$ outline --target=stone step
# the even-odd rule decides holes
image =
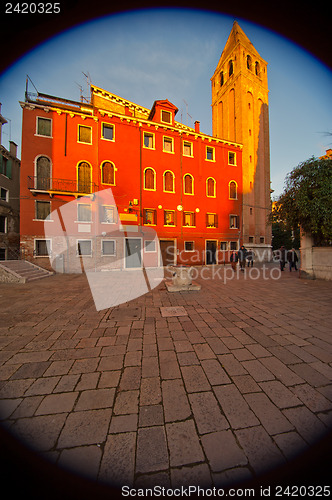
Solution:
[[[1,261],[1,265],[6,271],[10,273],[14,276],[19,279],[21,278],[24,282],[28,282],[39,279],[51,276],[54,272],[49,271],[41,267],[27,261]]]

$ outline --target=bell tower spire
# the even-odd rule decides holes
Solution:
[[[215,71],[211,79],[212,87],[212,135],[227,140],[243,143],[242,165],[243,171],[243,205],[241,237],[244,245],[253,249],[257,256],[264,253],[266,259],[270,257],[271,243],[271,228],[267,223],[267,217],[271,209],[270,190],[270,169],[267,64],[260,55],[236,21],[234,21],[233,26]]]

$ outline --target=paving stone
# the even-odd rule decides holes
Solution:
[[[11,427],[11,433],[20,441],[34,450],[40,451],[47,451],[53,448],[57,441],[60,432],[66,419],[67,414],[59,414],[57,415],[38,416],[27,418],[19,418]]]
[[[204,461],[204,456],[196,431],[193,420],[187,420],[184,422],[179,422],[166,424],[167,439],[170,456],[170,467],[176,467],[188,464],[200,462]]]
[[[109,389],[102,389],[88,390],[84,391],[80,394],[79,398],[75,407],[75,411],[89,410],[105,408],[111,408],[113,405],[115,393],[114,387]]]
[[[297,365],[292,366],[292,370],[290,369],[283,363],[279,359],[272,357],[268,358],[261,358],[261,362],[269,371],[273,373],[274,376],[287,386],[299,384],[304,382],[304,380],[294,373],[293,368]]]
[[[90,389],[94,389],[97,387],[100,376],[100,372],[97,372],[93,373],[88,373],[82,374],[78,383],[75,389],[78,391],[81,391]]]
[[[202,440],[203,447],[209,461],[210,466],[213,472],[223,471],[223,470],[247,464],[248,460],[242,449],[239,447],[233,434],[230,430],[224,430],[219,432],[215,432],[202,436],[201,440]]]
[[[187,392],[196,392],[210,390],[211,388],[207,378],[201,366],[182,366],[181,369]]]
[[[45,378],[40,378],[35,381],[29,388],[25,393],[26,396],[39,395],[47,394],[52,393],[52,392],[59,381],[60,377],[43,377]]]
[[[212,388],[218,400],[222,410],[226,416],[231,425],[235,429],[251,426],[258,425],[259,421],[252,411],[244,398],[234,384],[229,384],[224,386],[216,386]]]
[[[302,363],[297,365],[292,366],[292,370],[300,376],[303,380],[308,382],[311,386],[317,387],[329,384],[330,380],[309,365]]]
[[[191,415],[191,411],[187,396],[182,380],[176,380],[168,380],[162,382],[162,390],[163,404],[166,422],[171,422],[179,420],[184,420]]]
[[[257,426],[250,428],[237,430],[235,433],[239,443],[248,458],[251,467],[252,467],[256,474],[260,474],[283,464],[285,460],[279,449],[274,443],[269,435],[262,426]]]
[[[43,400],[38,408],[35,413],[37,415],[43,415],[61,413],[66,413],[71,412],[73,408],[76,400],[78,396],[78,392],[71,392],[69,393],[55,394],[47,395]]]
[[[242,365],[235,357],[234,355],[230,353],[230,354],[219,355],[217,356],[222,366],[230,377],[237,375],[242,375],[247,374],[246,370]]]
[[[64,361],[54,361],[49,365],[48,369],[44,372],[44,376],[50,376],[63,375],[68,374],[68,373],[74,362],[74,360],[68,360]]]
[[[111,356],[103,357],[101,358],[98,366],[98,370],[102,372],[106,370],[107,371],[112,371],[120,369],[123,367],[124,356],[123,355],[121,356]]]
[[[226,429],[230,426],[224,415],[222,414],[218,404],[212,392],[201,392],[197,393],[189,394],[189,398],[195,420],[199,434],[202,434],[214,432]]]
[[[80,378],[79,374],[75,375],[66,375],[62,376],[53,391],[54,392],[71,392],[75,389]]]
[[[33,396],[29,397],[26,397],[22,399],[20,404],[17,408],[12,415],[12,418],[17,419],[33,416],[36,410],[40,404],[44,396]]]
[[[63,450],[60,455],[59,459],[57,463],[60,466],[77,473],[81,476],[83,476],[89,479],[96,480],[98,475],[102,452],[100,447],[93,445],[87,446]]]
[[[232,377],[233,382],[234,382],[242,394],[244,394],[254,392],[258,392],[261,390],[259,386],[255,381],[250,375],[239,375],[241,376],[236,376]]]
[[[144,473],[164,470],[168,468],[169,464],[169,460],[166,439],[165,431],[164,427],[150,427],[146,428],[142,428],[138,430],[136,464],[136,473]]]
[[[283,433],[294,429],[293,425],[286,419],[282,413],[269,399],[265,394],[261,393],[256,393],[254,394],[249,394],[245,395],[245,398],[248,403],[253,411],[270,435]]]
[[[206,375],[211,385],[220,385],[232,382],[222,367],[219,361],[215,359],[206,359],[201,361],[201,364]]]
[[[256,382],[260,382],[270,380],[272,380],[276,377],[258,360],[250,360],[248,361],[244,361],[243,364],[244,368],[246,369]]]
[[[200,362],[197,357],[195,352],[178,352],[177,355],[178,361],[180,366],[183,366],[198,365],[201,363]]]
[[[204,488],[210,488],[212,483],[211,475],[209,468],[207,464],[198,464],[200,465],[187,466],[176,468],[171,468],[171,483],[173,489],[178,488],[193,486],[199,485],[199,487]]]
[[[121,373],[120,371],[106,371],[101,373],[99,381],[98,387],[102,388],[111,387],[117,387],[118,384],[120,379]]]
[[[158,357],[152,356],[154,357],[147,357],[143,356],[142,363],[142,378],[157,377],[159,376],[159,368]]]
[[[107,437],[99,473],[99,480],[110,483],[116,486],[131,485],[133,484],[134,476],[136,441],[136,432],[126,432],[128,433],[111,434]]]
[[[303,452],[308,448],[307,444],[300,435],[296,432],[286,432],[288,433],[275,435],[273,438],[276,443],[282,452],[288,460],[291,460]]]
[[[75,374],[88,373],[95,372],[97,368],[99,360],[99,358],[92,358],[88,359],[84,359],[76,360],[71,368],[69,372],[69,374]],[[106,358],[103,358],[103,362],[104,360]]]
[[[225,354],[230,352],[228,348],[219,338],[207,338],[206,340],[209,345],[215,354]]]
[[[171,484],[170,480],[169,473],[165,471],[165,472],[152,473],[139,475],[135,480],[134,484],[135,488],[140,489],[154,488],[157,485],[166,489],[170,488]]]
[[[162,405],[154,405],[150,406],[141,406],[139,410],[139,427],[150,427],[156,425],[163,425],[164,423],[163,409]]]
[[[314,444],[316,442],[326,434],[327,430],[323,423],[306,407],[302,406],[302,407],[291,408],[283,410],[283,412],[286,417],[295,427],[298,432],[305,441],[310,444]]]
[[[259,384],[262,389],[272,401],[276,406],[282,409],[300,405],[301,403],[300,399],[293,394],[293,392],[284,385],[278,380],[274,380],[266,382],[262,382]]]
[[[141,379],[140,396],[140,406],[144,406],[157,404],[161,402],[161,395],[160,380],[158,376],[153,378],[147,378]]]
[[[298,385],[291,388],[292,390],[299,398],[311,411],[316,412],[323,412],[332,409],[332,405],[331,401],[327,400],[323,395],[306,383],[302,385]]]
[[[5,382],[0,390],[0,399],[8,398],[19,397],[25,394],[25,392],[35,383],[34,379],[29,379],[25,380],[21,379]]]
[[[213,351],[209,345],[210,344],[205,343],[203,344],[196,344],[194,347],[196,353],[198,358],[201,360],[208,359],[215,359],[216,357],[215,353]]]
[[[114,415],[125,414],[130,414],[138,412],[138,405],[139,391],[126,391],[124,392],[119,392],[116,396],[114,407]]]
[[[131,415],[125,415],[113,416],[111,420],[111,423],[109,432],[112,433],[117,433],[126,432],[137,431],[137,425],[138,427],[137,421],[138,417],[136,413]]]
[[[232,486],[237,483],[242,483],[249,482],[253,477],[251,472],[248,468],[244,467],[238,467],[233,469],[229,469],[219,473],[213,473],[212,476],[214,486],[218,488],[223,488],[227,487]]]
[[[2,399],[0,405],[0,420],[4,420],[8,419],[17,408],[23,400],[20,398],[16,399]]]
[[[11,380],[19,379],[36,378],[43,376],[43,375],[51,363],[48,361],[46,362],[36,362],[26,363],[24,364],[12,375]]]
[[[176,355],[174,351],[159,351],[160,374],[162,379],[173,379],[180,378],[181,374],[177,360]]]
[[[139,367],[126,367],[122,373],[119,388],[119,390],[136,390],[140,388],[141,380],[141,368]]]
[[[102,410],[78,411],[69,414],[64,427],[60,434],[57,446],[58,449],[94,444],[101,444],[105,439],[108,431],[111,415],[111,409],[104,409]]]

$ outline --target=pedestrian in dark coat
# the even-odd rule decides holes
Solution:
[[[242,245],[239,250],[238,253],[238,259],[240,263],[240,270],[244,272],[245,265],[247,254],[247,250],[244,245]]]
[[[249,267],[253,267],[254,254],[253,250],[249,249],[247,253],[247,266]]]
[[[280,270],[283,271],[286,263],[286,252],[287,252],[284,246],[281,246],[278,252],[279,254]]]
[[[236,269],[237,264],[238,260],[238,256],[236,252],[234,251],[233,251],[230,257],[231,266],[234,272]]]
[[[298,257],[296,252],[294,248],[291,249],[291,250],[287,252],[287,258],[289,265],[289,270],[291,273],[293,266],[296,272],[297,271],[297,267]]]

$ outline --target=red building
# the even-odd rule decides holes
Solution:
[[[117,267],[127,267],[126,260],[116,255],[115,245],[103,245],[103,241],[113,241],[111,232],[120,229],[134,233],[151,226],[159,238],[161,254],[152,263],[176,264],[208,264],[221,263],[228,260],[228,251],[239,247],[242,209],[242,145],[232,141],[210,136],[201,132],[197,121],[194,129],[175,121],[177,107],[167,100],[156,100],[150,110],[92,85],[90,103],[76,102],[43,94],[32,96],[27,93],[25,102],[20,103],[23,109],[21,177],[21,244],[28,259],[44,267],[49,267],[47,256],[50,251],[53,256],[57,251],[49,236],[54,230],[58,208],[74,200],[75,212],[71,237],[76,240],[70,244],[76,248],[74,256],[99,254],[117,262]],[[94,215],[93,194],[111,188],[115,204],[103,204],[98,223]],[[137,248],[140,254],[147,250],[143,243]],[[70,270],[64,254],[64,271]],[[97,245],[95,238],[97,233],[102,241]]]

